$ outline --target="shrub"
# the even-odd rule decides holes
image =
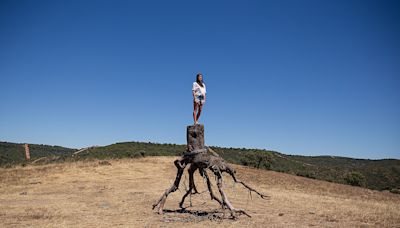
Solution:
[[[391,189],[390,191],[391,193],[400,194],[400,188],[394,188],[396,189]]]
[[[345,175],[344,179],[347,184],[354,186],[358,186],[362,187],[365,186],[366,182],[365,176],[362,174],[358,172],[352,171],[353,172],[349,172]]]

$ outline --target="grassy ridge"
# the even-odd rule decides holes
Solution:
[[[25,157],[25,153],[24,144],[18,143],[0,142],[0,166],[3,167],[11,166],[19,164],[26,164]],[[32,161],[42,157],[55,158],[66,157],[70,157],[76,149],[72,149],[58,146],[52,146],[40,144],[29,144],[30,156]]]
[[[301,156],[287,155],[274,151],[254,149],[210,147],[224,158],[227,162],[238,164],[264,169],[278,171],[311,178],[364,187],[379,190],[391,190],[395,192],[400,188],[400,160],[393,159],[373,160],[326,156]],[[39,163],[42,163],[92,159],[103,159],[132,158],[150,156],[179,156],[185,149],[185,145],[132,142],[124,142],[101,147],[93,147],[75,154],[73,154],[79,150],[55,146],[40,145],[30,144],[31,157],[31,161],[43,157],[47,157]],[[18,164],[25,164],[23,144],[0,142],[0,166],[8,166]]]

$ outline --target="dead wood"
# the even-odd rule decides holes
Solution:
[[[165,203],[168,195],[178,190],[181,179],[185,169],[188,165],[189,182],[189,186],[182,198],[179,204],[180,208],[185,210],[184,203],[186,198],[194,194],[200,194],[197,190],[194,180],[194,173],[198,170],[201,176],[205,179],[211,199],[217,201],[221,207],[222,210],[229,210],[231,216],[229,217],[235,219],[239,215],[244,215],[251,217],[248,213],[241,209],[234,208],[224,190],[223,178],[222,173],[225,172],[230,175],[235,183],[239,183],[248,190],[257,194],[263,199],[268,199],[267,195],[261,193],[236,177],[236,172],[227,162],[214,151],[210,148],[204,146],[204,126],[199,124],[195,125],[191,125],[187,127],[187,150],[180,159],[175,160],[174,164],[177,168],[177,173],[174,182],[170,188],[166,189],[158,201],[153,205],[153,209],[158,208],[158,213],[163,214]],[[212,185],[207,170],[211,171],[215,175],[217,187],[221,198],[218,198],[214,193]]]

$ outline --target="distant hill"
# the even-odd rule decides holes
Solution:
[[[234,148],[211,147],[227,161],[233,163],[257,168],[287,173],[310,178],[351,185],[364,187],[377,190],[389,190],[393,192],[398,192],[400,188],[400,160],[394,159],[371,160],[367,159],[356,159],[343,157],[325,156],[307,156],[287,155],[274,151],[256,149]],[[185,149],[185,145],[136,142],[123,142],[105,146],[88,148],[80,150],[56,146],[30,144],[31,162],[43,157],[38,163],[43,163],[92,159],[106,159],[129,158],[152,156],[180,156]],[[25,161],[23,144],[4,142],[0,142],[0,166],[7,167],[19,164],[23,165],[30,162]]]
[[[0,167],[10,166],[18,164],[26,164],[25,157],[25,153],[24,144],[22,143],[0,142]],[[39,144],[29,144],[29,146],[31,161],[44,157],[51,158],[70,157],[76,149],[72,149],[58,146],[54,146]]]

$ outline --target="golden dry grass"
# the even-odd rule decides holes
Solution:
[[[260,170],[235,165],[239,178],[270,196],[270,200],[263,200],[254,195],[250,198],[249,193],[239,185],[233,185],[231,178],[225,177],[226,190],[234,206],[245,210],[254,217],[250,218],[242,216],[237,220],[219,219],[220,213],[211,213],[220,206],[210,200],[207,193],[192,196],[193,207],[187,208],[193,213],[184,213],[170,212],[160,215],[151,210],[151,206],[160,196],[165,189],[170,186],[175,177],[176,170],[171,157],[150,157],[152,158],[111,160],[111,165],[99,165],[99,161],[56,164],[0,169],[0,227],[127,227],[171,227],[184,226],[203,227],[207,226],[238,227],[400,227],[400,195],[320,181],[270,171]],[[164,208],[173,211],[178,209],[178,204],[183,194],[184,183],[188,184],[187,173],[181,184],[181,190],[171,194]],[[199,191],[205,191],[206,187],[201,177],[196,173],[196,181]]]

